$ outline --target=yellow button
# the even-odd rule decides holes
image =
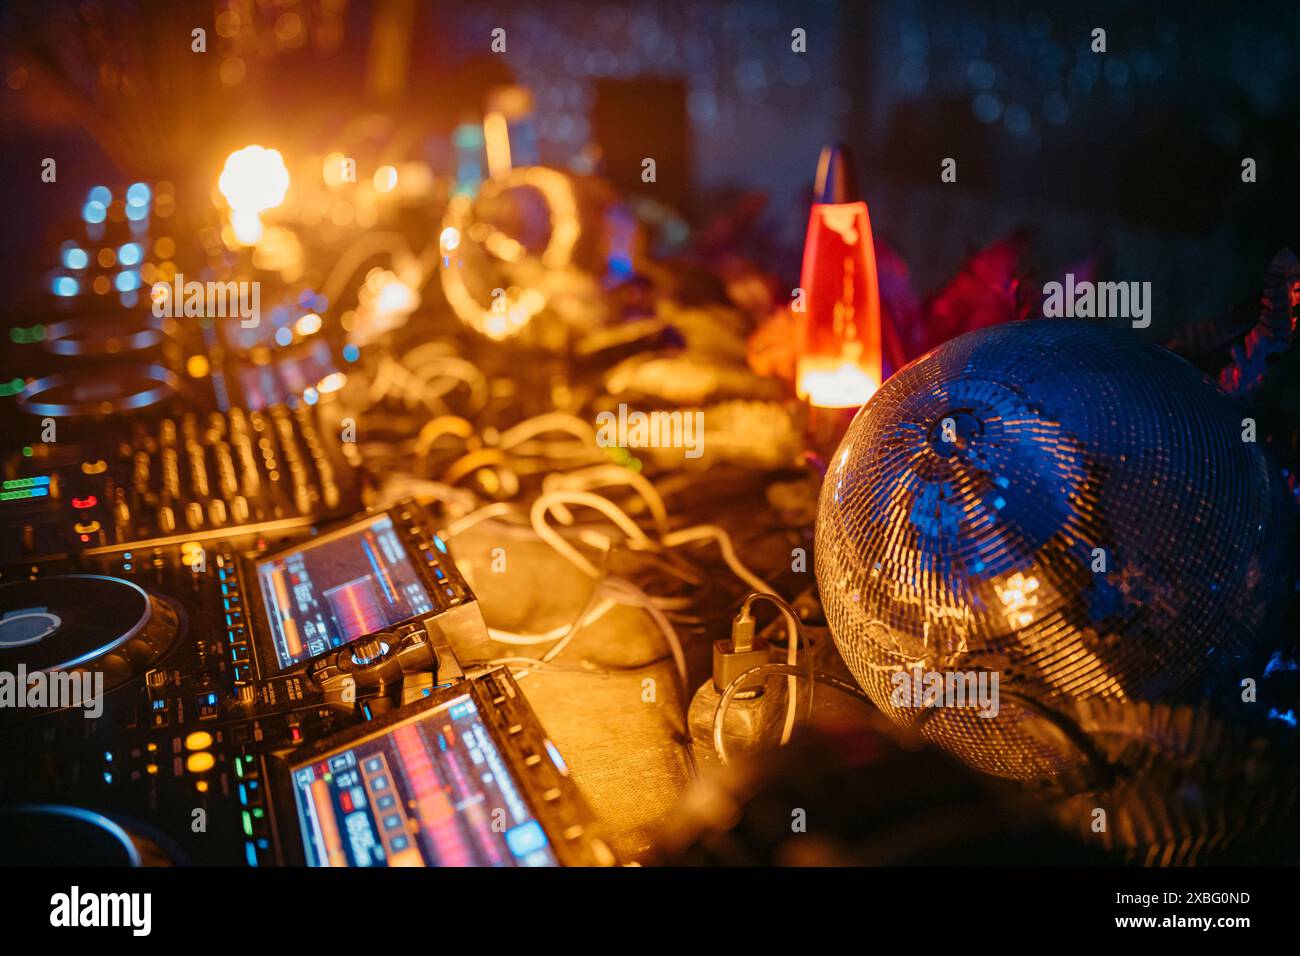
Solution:
[[[92,521],[85,523],[78,523],[74,524],[74,529],[77,533],[84,534],[90,534],[99,531],[101,527],[100,522]]]
[[[105,461],[101,459],[93,462],[89,461],[83,462],[81,466],[83,473],[87,475],[96,475],[104,473],[107,469],[107,465]]]
[[[149,775],[156,775],[158,772],[158,765],[155,763],[150,763],[146,766],[146,770]]]
[[[207,780],[200,780],[196,782],[196,790],[201,793],[207,792],[209,786]]]
[[[213,742],[213,738],[211,734],[205,731],[196,731],[187,735],[184,742],[185,749],[192,751],[198,751],[205,750],[211,746]]]
[[[215,763],[215,759],[209,752],[201,751],[190,755],[186,761],[186,766],[189,771],[193,773],[202,773],[211,769]]]

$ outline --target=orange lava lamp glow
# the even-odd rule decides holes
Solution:
[[[802,312],[795,306],[799,329],[796,377],[798,395],[816,407],[847,408],[863,405],[882,383],[881,320],[877,274],[867,205],[856,194],[848,155],[842,146],[824,148],[819,163],[816,194],[808,225],[801,272]]]

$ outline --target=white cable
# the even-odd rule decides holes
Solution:
[[[608,578],[603,586],[606,591],[626,598],[625,602],[641,608],[647,612],[659,627],[667,642],[672,653],[680,684],[680,691],[684,704],[688,703],[688,674],[683,645],[675,629],[664,613],[656,605],[653,599],[640,588],[630,582],[620,578]]]
[[[543,487],[545,491],[558,490],[586,490],[618,484],[627,484],[637,491],[647,506],[660,534],[668,533],[668,513],[662,497],[652,483],[641,474],[615,464],[602,464],[565,474],[553,473],[544,480]],[[553,510],[566,523],[570,523],[570,518],[566,516],[563,505],[557,505]]]
[[[797,663],[797,655],[801,636],[805,655],[810,671],[812,666],[811,649],[801,624],[789,603],[773,592],[756,592],[747,596],[742,606],[742,614],[750,614],[753,603],[758,600],[766,600],[776,606],[785,619],[787,634],[787,665],[794,668]],[[787,676],[787,710],[782,732],[781,745],[786,745],[792,736],[797,708],[797,681],[795,677]],[[814,684],[810,682],[807,706],[810,712]]]
[[[507,450],[531,438],[549,431],[565,431],[578,438],[585,444],[597,447],[597,437],[594,428],[585,421],[570,414],[559,412],[552,412],[536,416],[511,427],[500,436],[498,447]]]
[[[566,636],[575,625],[563,624],[544,632],[528,634],[488,627],[489,638],[503,644],[526,646],[556,641]],[[613,599],[605,598],[583,616],[578,627],[585,627],[597,621],[612,609],[619,603]]]
[[[604,497],[585,491],[563,490],[541,494],[533,503],[530,512],[530,520],[539,537],[591,578],[598,578],[600,573],[593,564],[547,524],[546,515],[555,503],[584,505],[600,511],[622,530],[639,547],[650,547],[654,545],[641,529],[624,511]],[[569,514],[569,524],[574,519]]]
[[[446,527],[444,533],[447,538],[454,538],[472,527],[485,520],[506,515],[516,510],[516,505],[504,502],[495,502],[479,508],[464,515]]]
[[[717,542],[725,563],[741,580],[758,591],[768,593],[775,593],[775,589],[747,568],[736,554],[729,535],[722,528],[712,525],[701,525],[669,533],[662,538],[663,546],[669,548],[697,540],[713,540]]]

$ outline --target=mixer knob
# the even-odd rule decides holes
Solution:
[[[138,492],[144,493],[148,491],[150,482],[150,456],[142,451],[134,454],[133,469],[134,484]]]
[[[243,684],[237,688],[237,699],[242,704],[250,704],[255,703],[257,694],[256,687],[252,684]]]
[[[209,505],[209,513],[212,524],[217,526],[224,525],[227,519],[227,512],[225,502],[220,499],[213,499]]]
[[[158,517],[159,527],[166,532],[171,532],[175,530],[176,526],[175,516],[172,508],[168,506],[164,505],[159,507],[158,512]]]

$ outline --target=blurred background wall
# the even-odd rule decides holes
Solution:
[[[210,138],[241,122],[272,137],[290,132],[325,145],[362,112],[379,110],[419,126],[422,151],[436,163],[451,163],[449,135],[456,122],[479,117],[486,89],[511,79],[534,89],[540,159],[551,164],[605,172],[626,187],[678,205],[693,224],[751,192],[767,196],[752,253],[793,285],[818,148],[837,137],[854,146],[877,237],[904,256],[920,291],[931,291],[951,276],[970,252],[1023,226],[1032,229],[1032,257],[1044,279],[1096,254],[1106,277],[1154,282],[1157,334],[1254,297],[1269,255],[1296,239],[1297,191],[1292,172],[1300,167],[1300,7],[1291,2],[1230,5],[1127,0],[1120,2],[961,3],[930,0],[744,0],[513,0],[496,3],[329,0],[177,3],[171,23],[209,24],[211,87],[200,101],[180,88],[158,91],[158,112],[211,112]],[[43,260],[41,243],[24,241],[23,231],[69,214],[53,190],[39,188],[40,158],[58,155],[61,180],[93,184],[132,162],[102,148],[38,75],[23,65],[33,30],[49,29],[54,44],[74,4],[12,4],[0,18],[0,124],[6,144],[0,164],[10,250],[0,263],[0,283],[21,284]],[[178,166],[209,144],[168,136],[163,122],[156,151]],[[660,160],[657,184],[642,187],[635,159],[643,154]],[[957,183],[940,184],[940,161],[957,159]],[[1259,182],[1242,184],[1241,160],[1256,159]],[[506,53],[489,52],[491,30],[506,29]],[[170,42],[165,33],[136,44],[135,56]],[[807,53],[791,52],[791,30],[806,30]],[[1095,27],[1106,29],[1106,54],[1090,50]],[[150,19],[150,4],[118,4]],[[90,68],[67,84],[95,84]]]

